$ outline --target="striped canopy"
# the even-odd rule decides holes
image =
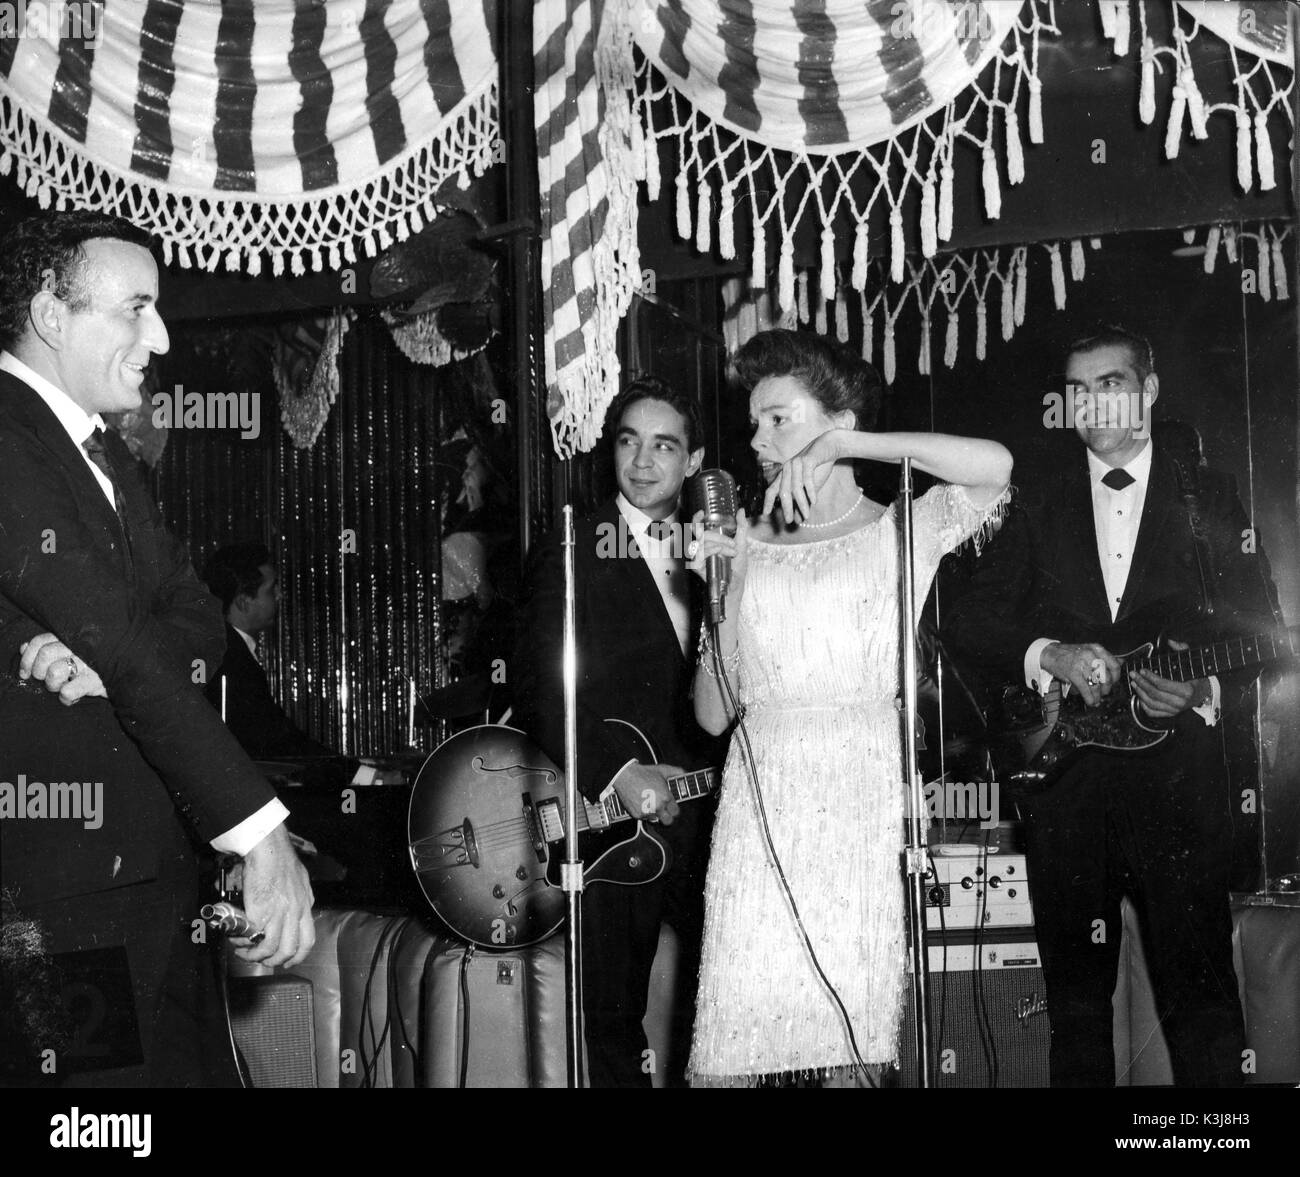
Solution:
[[[785,150],[829,152],[881,142],[939,109],[970,85],[1014,27],[1024,5],[1018,0],[803,0],[676,0],[656,5],[653,17],[632,28],[638,46],[683,96],[709,119],[762,144]]]
[[[495,0],[151,0],[100,0],[96,3],[28,3],[16,27],[0,26],[0,166],[7,174],[17,164],[20,182],[42,202],[101,208],[126,214],[156,232],[181,261],[258,270],[265,254],[279,270],[287,259],[296,273],[373,252],[416,228],[433,212],[433,196],[442,181],[482,171],[499,151],[495,104]]]

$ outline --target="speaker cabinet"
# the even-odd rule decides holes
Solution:
[[[929,944],[930,1039],[932,1050],[932,1086],[942,1088],[1047,1087],[1050,1033],[1043,973],[1036,943],[1003,938],[981,944],[944,941]],[[909,989],[900,1050],[900,1080],[903,1087],[916,1087],[919,1081],[915,1055],[915,1014]]]
[[[566,1086],[564,937],[555,935],[543,943],[512,952],[487,952],[448,940],[442,950],[430,953],[426,963],[423,1003],[424,1017],[421,1056],[424,1087],[524,1088]]]
[[[293,975],[234,978],[229,983],[232,1025],[236,1041],[247,1065],[254,1088],[313,1088],[317,1086],[317,1074],[313,1019],[313,989],[310,981]]]

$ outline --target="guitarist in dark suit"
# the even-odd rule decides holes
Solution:
[[[702,892],[706,862],[706,800],[678,806],[665,784],[668,776],[718,763],[715,743],[696,725],[689,697],[701,603],[695,580],[685,569],[676,512],[684,479],[698,471],[703,457],[703,427],[697,404],[660,381],[645,378],[631,383],[613,402],[607,418],[619,495],[576,525],[579,789],[593,803],[614,789],[629,812],[653,821],[672,851],[673,863],[663,878],[643,886],[594,885],[583,896],[585,1026],[589,1075],[592,1086],[650,1086],[652,1065],[642,1024],[661,920],[671,923],[681,940],[680,974],[694,979],[702,919]],[[555,533],[540,540],[532,554],[513,677],[519,723],[557,764],[564,764],[564,721],[561,664],[564,592],[562,536]],[[631,733],[605,722],[610,717],[635,723],[652,742],[661,763],[648,764]],[[679,1013],[689,1027],[691,1010]]]
[[[1272,629],[1274,592],[1231,478],[1205,468],[1181,474],[1172,453],[1149,440],[1150,411],[1160,390],[1148,342],[1123,328],[1106,327],[1072,344],[1064,375],[1076,405],[1075,429],[1085,449],[1050,481],[1029,490],[978,564],[968,592],[946,610],[944,634],[956,656],[990,675],[1045,690],[1055,678],[1092,708],[1117,688],[1120,655],[1172,626],[1171,638],[1198,639],[1190,620],[1213,606],[1203,632],[1208,637]],[[1059,782],[1023,805],[1028,866],[1052,1026],[1051,1079],[1055,1086],[1110,1086],[1115,1081],[1111,1005],[1120,948],[1120,900],[1126,893],[1136,907],[1176,1083],[1191,1086],[1239,1085],[1243,1080],[1244,1029],[1232,961],[1229,900],[1230,816],[1220,743],[1222,709],[1238,706],[1253,675],[1239,672],[1181,683],[1139,669],[1130,680],[1146,722],[1171,723],[1174,733],[1149,754],[1132,755],[1088,749],[1068,764]],[[1192,536],[1193,513],[1205,538],[1199,545]]]
[[[80,995],[81,1041],[54,1042],[29,1029],[21,1049],[28,1061],[14,1081],[66,1082],[88,1068],[99,1085],[189,1086],[234,1082],[234,1071],[207,949],[191,939],[201,894],[195,841],[244,857],[244,903],[265,940],[236,942],[245,958],[273,965],[301,961],[314,942],[310,886],[283,827],[286,810],[195,686],[222,656],[222,625],[214,599],[197,582],[182,546],[169,534],[121,439],[103,430],[100,415],[139,407],[145,367],[170,344],[156,306],[158,274],[148,234],[113,216],[69,211],[26,220],[8,234],[0,278],[0,567],[0,868],[7,907],[42,930],[66,982]]]

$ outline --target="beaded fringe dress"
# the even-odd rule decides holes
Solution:
[[[732,674],[745,715],[773,841],[816,954],[849,1013],[864,1062],[896,1061],[905,972],[904,892],[900,869],[904,814],[898,667],[898,531],[892,506],[877,521],[846,536],[791,546],[750,541],[747,581],[739,617],[739,671]],[[763,840],[754,791],[742,759],[739,736],[733,733],[714,833],[705,894],[706,911],[697,1014],[689,1071],[692,1085],[752,1083],[760,1076],[851,1066],[854,1061],[842,1020],[814,970]],[[923,602],[942,556],[973,535],[980,542],[998,523],[1008,495],[983,510],[973,506],[961,487],[941,483],[914,502],[916,600]]]

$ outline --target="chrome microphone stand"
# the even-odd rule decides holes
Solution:
[[[916,752],[917,728],[917,676],[916,653],[917,610],[915,595],[913,552],[913,506],[912,459],[904,456],[901,463],[899,514],[901,522],[900,555],[902,586],[900,606],[900,634],[904,713],[904,761],[908,794],[907,842],[904,854],[908,886],[912,990],[915,1015],[915,1043],[919,1086],[926,1089],[932,1085],[929,1035],[928,958],[926,947],[925,881],[927,854],[926,831],[922,816],[925,806]]]
[[[565,751],[565,855],[561,870],[561,885],[567,897],[566,948],[566,1017],[568,1073],[568,1088],[583,1087],[582,980],[581,961],[581,893],[583,889],[583,864],[578,850],[577,739],[576,690],[577,680],[576,595],[574,555],[576,544],[572,505],[563,506],[562,541],[564,577],[564,603],[562,660]]]

